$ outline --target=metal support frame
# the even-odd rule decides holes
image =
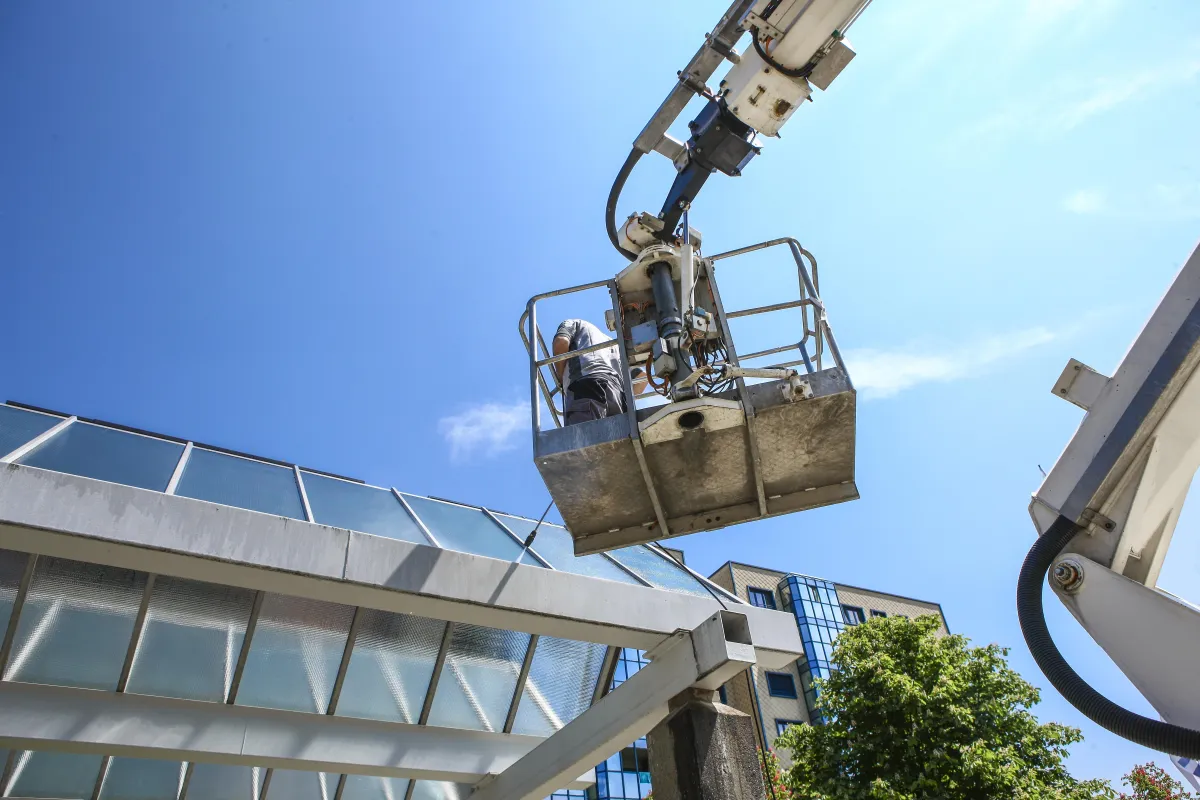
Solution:
[[[502,733],[511,733],[522,697],[529,675],[538,642],[540,637],[534,633],[530,638],[522,664],[519,671],[513,694],[503,727]]]
[[[70,416],[9,453],[0,458],[0,464],[16,462],[76,422],[77,417]]]
[[[527,553],[531,555],[541,564],[548,569],[555,570],[556,568],[547,560],[538,553],[532,545],[525,547],[524,540],[515,533],[505,524],[490,510],[484,507],[479,507],[489,519],[502,529],[506,533],[518,544],[523,548],[522,554]]]
[[[674,630],[693,627],[720,607],[715,599],[606,580],[299,521],[35,468],[13,465],[0,471],[0,547],[4,548],[249,589],[508,630],[641,649],[651,649]],[[770,667],[793,660],[802,647],[790,615],[747,607],[760,660]],[[248,625],[242,653],[253,640],[252,624]],[[238,657],[244,671],[245,654]]]
[[[594,554],[601,556],[620,570],[632,578],[639,584],[645,587],[650,587],[654,586],[650,582],[630,568],[613,557],[607,551],[601,551]]]
[[[394,496],[400,503],[408,514],[431,544],[436,547],[441,547],[440,543],[432,533],[424,522],[415,512],[398,489],[392,486],[391,490]]]
[[[255,595],[243,637],[242,645],[231,680],[226,704],[235,704],[238,691],[250,650],[259,617],[266,593],[260,590]]]
[[[195,762],[188,761],[184,769],[184,773],[181,782],[178,800],[186,800],[187,795],[195,766]]]
[[[437,655],[434,662],[429,684],[426,693],[418,721],[418,724],[423,725],[427,724],[432,707],[435,695],[445,663],[455,627],[453,623],[447,621]]]
[[[503,772],[480,783],[471,800],[539,800],[564,785],[573,776],[641,736],[667,716],[669,700],[689,688],[713,691],[755,661],[746,615],[722,610],[693,630],[678,632],[649,654],[651,663]]]
[[[541,737],[417,725],[159,697],[30,684],[0,683],[0,747],[22,750],[52,751],[323,772],[473,783],[490,773],[503,772],[543,741]],[[563,780],[563,786],[585,788],[589,767]]]
[[[745,601],[729,591],[689,567],[682,561],[674,558],[660,542],[655,542],[644,545],[650,550],[676,567],[685,571],[712,593],[722,595],[735,604],[744,605]]]
[[[337,706],[344,686],[347,672],[364,615],[362,607],[356,607],[354,611],[342,657],[340,661],[329,700],[327,714],[332,715],[336,713]]]
[[[751,465],[759,514],[765,517],[768,513],[767,499],[762,471],[761,456],[755,423],[755,410],[747,391],[745,378],[740,375],[734,379],[739,400],[743,408],[751,457]],[[741,367],[728,323],[729,318],[724,309],[716,279],[714,267],[710,258],[707,271],[709,284],[722,333],[725,340],[729,363],[736,368]]]
[[[172,496],[176,493],[178,486],[191,455],[193,448],[193,443],[189,441],[185,445],[167,486],[165,493]]]
[[[3,767],[0,771],[0,796],[6,796],[8,791],[9,785],[18,750],[11,749],[8,754]]]
[[[124,693],[129,680],[144,627],[157,575],[150,573],[146,577],[143,595],[135,619],[127,651],[116,688],[117,693]]]
[[[297,464],[292,467],[297,488],[301,501],[306,521],[311,522],[315,521],[302,476]]]
[[[664,537],[670,536],[666,515],[660,500],[644,454],[640,433],[630,371],[626,368],[622,373],[622,388],[629,400],[627,412],[629,428],[629,434],[643,480],[661,532]],[[609,281],[609,291],[615,317],[618,321],[618,328],[623,328],[622,319],[622,311],[615,281]],[[621,363],[629,365],[628,355],[623,335],[617,335]]]
[[[608,692],[611,685],[622,648],[609,646],[606,651],[592,696],[591,705],[597,703]]]
[[[7,664],[14,641],[20,615],[23,608],[37,563],[38,558],[37,554],[29,554],[15,595],[3,641],[0,645],[0,678],[1,680],[7,668]],[[4,788],[0,786],[0,793]]]
[[[756,0],[734,0],[693,57],[679,74],[680,78],[635,140],[633,147],[643,153],[658,151],[669,157],[675,151],[674,142],[667,134],[668,129],[694,96],[699,88],[704,86],[725,59],[736,61],[732,48],[744,32],[741,23],[754,4]]]

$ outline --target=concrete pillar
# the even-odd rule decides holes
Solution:
[[[736,709],[712,702],[712,691],[689,690],[670,700],[670,715],[648,734],[650,770],[655,800],[765,800],[765,789],[758,760],[757,743],[751,718]]]

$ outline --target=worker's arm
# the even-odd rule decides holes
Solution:
[[[558,336],[556,335],[552,342],[552,351],[553,355],[560,355],[569,351],[570,347],[570,339],[565,336]],[[568,360],[562,360],[552,365],[561,385],[563,374]]]

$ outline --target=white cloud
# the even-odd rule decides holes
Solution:
[[[1114,218],[1162,221],[1173,221],[1200,218],[1200,182],[1193,183],[1159,184],[1147,189],[1122,191],[1111,200],[1108,193],[1099,189],[1081,189],[1067,196],[1063,201],[1063,208],[1072,213],[1083,215],[1101,215]]]
[[[958,347],[936,352],[915,345],[891,351],[862,349],[846,353],[847,369],[856,388],[867,399],[885,398],[922,384],[934,382],[949,382],[978,374],[982,369],[1015,357],[1026,351],[1059,338],[1052,332],[1040,326],[1000,336],[986,337]]]
[[[1066,210],[1076,214],[1095,214],[1105,209],[1106,205],[1106,195],[1102,190],[1094,189],[1082,189],[1071,194],[1064,200],[1063,205]]]
[[[460,461],[477,456],[491,457],[515,447],[514,439],[520,432],[528,430],[530,423],[530,407],[526,401],[508,405],[497,403],[485,403],[472,406],[460,413],[441,418],[438,423],[438,430],[449,445],[451,460]]]
[[[1020,135],[1030,135],[1044,138],[1069,132],[1095,117],[1108,113],[1128,103],[1193,81],[1200,73],[1200,56],[1193,52],[1187,56],[1153,66],[1120,74],[1108,74],[1082,81],[1077,79],[1060,81],[1022,98],[1019,102],[997,111],[967,126],[958,132],[956,139],[960,145],[975,147],[981,139],[997,139]]]

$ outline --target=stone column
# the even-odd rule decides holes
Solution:
[[[765,800],[765,788],[758,759],[757,743],[751,718],[738,710],[712,701],[713,692],[691,689],[670,700],[670,715],[648,734],[650,770],[655,800]]]

